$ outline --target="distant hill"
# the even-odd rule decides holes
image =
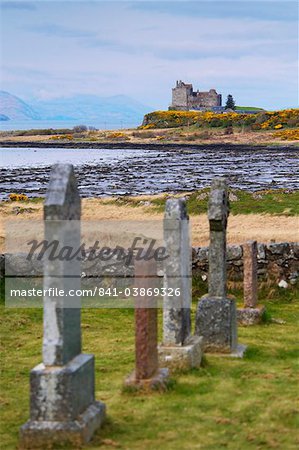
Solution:
[[[53,120],[57,121],[62,120],[80,120],[84,124],[91,120],[99,120],[99,122],[116,123],[138,123],[142,121],[143,117],[151,108],[127,96],[119,95],[109,97],[105,97],[90,95],[78,95],[70,97],[47,100],[38,100],[34,99],[30,101],[30,105],[19,98],[5,91],[0,91],[0,115],[8,117],[0,120],[19,120],[30,119]]]
[[[0,91],[0,116],[6,116],[9,120],[40,119],[39,114],[30,106],[18,97],[11,94],[5,91]]]
[[[53,120],[79,119],[84,123],[89,120],[96,119],[100,121],[115,122],[122,120],[128,122],[140,122],[145,114],[149,109],[148,105],[144,105],[133,99],[124,95],[120,95],[109,97],[103,97],[91,95],[78,95],[71,97],[54,99],[45,101],[32,101],[31,103],[34,108],[44,119]]]

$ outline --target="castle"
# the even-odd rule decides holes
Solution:
[[[207,92],[193,91],[193,84],[187,84],[180,80],[176,82],[176,87],[172,89],[172,103],[169,109],[180,110],[203,110],[210,109],[215,110],[222,109],[222,98],[221,94],[218,94],[215,89],[211,89]]]

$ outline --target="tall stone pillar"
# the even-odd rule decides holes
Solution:
[[[150,294],[155,286],[154,282],[157,277],[157,265],[155,260],[152,258],[147,260],[143,259],[135,262],[135,286],[138,294],[135,298],[135,369],[131,375],[125,380],[125,386],[141,389],[158,389],[162,390],[166,388],[168,377],[168,368],[159,368],[157,347],[158,341],[158,328],[157,305],[157,300],[155,296]],[[145,290],[145,295],[141,295],[143,290]]]
[[[196,367],[200,366],[202,355],[202,339],[191,335],[191,316],[192,294],[192,271],[191,250],[189,232],[189,218],[187,212],[186,201],[183,197],[179,199],[169,199],[166,203],[164,219],[164,241],[167,257],[164,262],[164,282],[165,294],[163,298],[163,339],[162,343],[159,347],[159,357],[162,364],[172,368],[183,368]]]
[[[238,354],[242,355],[244,348],[237,345],[237,331],[236,308],[235,301],[227,297],[226,277],[226,231],[229,212],[228,189],[225,179],[221,178],[217,178],[212,181],[208,210],[208,215],[210,230],[209,263],[209,293],[199,300],[196,316],[196,334],[203,337],[204,349],[209,352]]]
[[[103,422],[105,415],[105,404],[95,401],[94,356],[81,353],[81,330],[80,317],[81,309],[80,296],[75,292],[80,289],[81,279],[80,258],[72,259],[68,257],[69,251],[77,251],[80,247],[80,226],[81,202],[72,165],[57,164],[53,167],[44,206],[45,236],[48,246],[44,258],[44,291],[43,362],[35,367],[30,374],[30,420],[20,428],[20,448],[50,448],[53,444],[80,446],[91,438],[93,433]],[[56,245],[55,255],[51,252]]]
[[[257,241],[248,241],[242,245],[243,251],[243,281],[244,303],[244,307],[237,310],[237,319],[239,324],[244,325],[252,325],[260,323],[265,312],[265,307],[257,304],[258,302],[258,287],[257,264]]]

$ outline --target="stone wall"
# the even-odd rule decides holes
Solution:
[[[197,95],[191,96],[189,102],[189,107],[191,108],[204,107],[210,107],[221,106],[221,95],[217,93],[214,89],[209,90],[211,91],[205,92],[200,92],[194,93]]]
[[[258,244],[258,275],[259,279],[271,279],[278,284],[282,279],[291,284],[295,284],[298,279],[299,273],[299,243],[285,243]],[[227,247],[227,261],[228,279],[234,281],[241,281],[243,278],[243,250],[241,245],[233,245]],[[192,257],[193,274],[200,275],[204,280],[208,273],[208,247],[194,247]]]
[[[258,273],[259,279],[271,279],[278,284],[282,280],[294,285],[299,278],[299,243],[286,243],[258,244]],[[243,278],[243,251],[241,245],[233,245],[227,247],[227,259],[228,279],[234,281],[241,281]],[[206,279],[208,272],[208,247],[193,247],[192,252],[192,267],[193,275],[201,276]],[[82,266],[83,277],[95,276],[100,273],[105,273],[108,275],[124,273],[124,268],[121,267],[122,263],[118,263],[109,267],[109,270],[105,270],[101,262],[89,264],[88,261],[83,261]],[[30,263],[25,259],[25,255],[15,255],[10,259],[13,267],[19,267],[21,273],[30,273],[41,277],[43,269],[41,262],[35,260]],[[5,272],[4,255],[0,255],[0,276],[3,277]],[[126,276],[133,276],[133,263],[125,269]]]

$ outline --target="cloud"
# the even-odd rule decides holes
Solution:
[[[242,11],[237,2],[220,2],[227,5],[226,13],[220,17],[219,13],[211,15],[211,2],[191,2],[151,3],[147,2],[139,5],[127,2],[66,2],[58,8],[56,2],[38,2],[38,12],[34,14],[6,14],[1,32],[3,37],[3,56],[1,69],[4,88],[21,96],[57,97],[81,93],[108,96],[115,94],[123,94],[140,99],[144,103],[154,104],[161,109],[167,107],[171,97],[171,88],[177,78],[192,82],[196,89],[205,90],[214,87],[225,96],[231,91],[244,104],[252,101],[266,107],[274,107],[276,101],[273,93],[281,92],[280,102],[276,107],[295,103],[297,91],[297,25],[295,21],[276,19],[272,9],[272,2],[247,2]],[[251,7],[260,14],[252,19]]]
[[[171,16],[211,18],[216,17],[222,18],[233,17],[246,17],[252,19],[263,20],[265,14],[269,20],[290,21],[296,21],[298,18],[298,9],[296,1],[255,0],[247,1],[221,1],[217,0],[205,1],[171,2],[164,1],[156,2],[136,2],[129,5],[130,9],[149,13],[166,14]]]
[[[55,36],[63,38],[91,38],[96,37],[96,33],[91,31],[78,29],[56,24],[49,24],[46,23],[42,25],[33,25],[24,27],[24,29],[30,32],[39,34],[47,36]]]
[[[32,11],[37,9],[37,7],[35,4],[28,2],[13,2],[5,1],[0,4],[0,9],[6,10],[10,10],[17,11],[15,10],[26,11]]]

